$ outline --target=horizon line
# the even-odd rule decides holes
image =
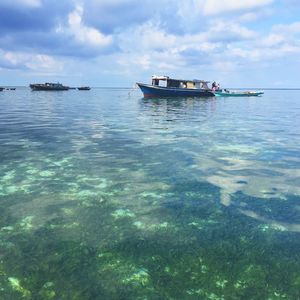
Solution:
[[[250,89],[271,90],[300,90],[300,87],[226,87],[226,89],[236,89],[241,90]],[[91,88],[102,89],[137,89],[137,87],[121,86],[90,86]],[[30,86],[28,85],[2,85],[0,86],[5,88],[8,87],[20,87],[25,88]],[[70,88],[79,88],[76,86],[70,86]]]

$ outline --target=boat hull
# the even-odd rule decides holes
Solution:
[[[226,97],[243,97],[256,96],[260,96],[264,94],[264,92],[262,91],[247,91],[243,92],[214,92],[215,96]]]
[[[30,84],[30,88],[34,91],[62,91],[69,90],[69,87],[67,86],[59,85],[55,85],[37,84]]]
[[[200,89],[177,88],[170,88],[158,86],[154,86],[140,83],[137,83],[137,84],[141,90],[145,98],[169,97],[213,97],[214,93],[208,90]]]

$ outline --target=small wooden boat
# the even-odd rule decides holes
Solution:
[[[152,76],[152,84],[135,83],[141,90],[145,98],[162,97],[213,97],[214,94],[208,86],[209,81],[197,80],[191,80],[173,79],[166,76]],[[162,80],[163,84],[161,86],[160,84]]]
[[[87,86],[82,86],[84,87],[78,87],[78,90],[90,90],[91,88]]]
[[[69,90],[69,87],[67,86],[62,85],[61,83],[46,83],[44,84],[31,84],[29,85],[32,90],[35,91],[60,91]]]
[[[226,89],[223,90],[214,92],[215,96],[228,97],[236,97],[253,96],[260,96],[264,94],[264,91],[230,91]]]

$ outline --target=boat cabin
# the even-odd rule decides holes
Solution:
[[[209,81],[199,80],[196,79],[192,80],[172,79],[167,76],[158,76],[154,75],[153,77],[152,75],[152,86],[163,86],[169,88],[175,88],[198,89],[211,90],[208,86]]]

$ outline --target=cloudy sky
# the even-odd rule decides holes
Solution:
[[[182,1],[168,0],[21,0],[0,0],[0,85],[27,85],[33,82],[56,81],[71,85],[112,86],[132,87],[136,81],[149,82],[152,74],[167,75],[177,78],[216,80],[224,87],[300,87],[300,0],[186,0]]]

